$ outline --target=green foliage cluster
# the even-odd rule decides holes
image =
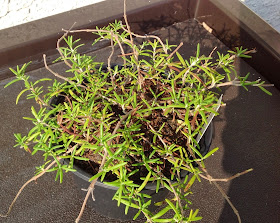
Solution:
[[[217,115],[216,109],[220,95],[211,90],[227,85],[237,85],[245,88],[249,85],[256,86],[269,93],[263,86],[264,83],[259,80],[251,82],[247,80],[248,76],[240,77],[235,71],[234,62],[237,57],[250,57],[247,49],[239,48],[224,55],[217,52],[217,59],[200,54],[200,44],[197,45],[196,55],[186,59],[179,52],[177,46],[164,43],[155,38],[148,41],[144,35],[142,43],[136,45],[131,38],[132,33],[125,29],[121,23],[117,22],[104,28],[95,30],[94,34],[99,36],[92,44],[105,40],[111,42],[112,52],[107,61],[102,62],[96,62],[93,57],[79,53],[80,40],[74,40],[72,36],[63,38],[68,46],[60,48],[62,55],[58,60],[66,62],[71,65],[67,71],[68,77],[64,77],[62,82],[44,78],[33,83],[25,73],[28,63],[12,71],[17,77],[6,86],[20,80],[24,82],[25,89],[20,92],[15,102],[26,92],[28,99],[34,98],[39,105],[31,108],[33,116],[24,118],[33,122],[34,126],[26,136],[15,134],[17,145],[34,154],[41,151],[44,157],[44,164],[37,168],[37,174],[41,173],[50,162],[56,160],[56,165],[46,171],[51,172],[56,171],[56,178],[62,182],[64,172],[75,171],[74,164],[77,160],[87,161],[91,158],[85,155],[90,153],[94,155],[96,163],[101,165],[100,170],[92,177],[91,181],[97,178],[104,183],[119,187],[113,199],[126,206],[126,213],[130,207],[139,210],[134,219],[142,212],[149,222],[192,222],[202,219],[198,215],[198,210],[194,211],[190,209],[190,202],[187,196],[191,193],[190,188],[196,180],[200,181],[204,160],[218,149],[215,149],[206,154],[201,154],[196,138],[201,132],[209,116],[213,113]],[[162,208],[154,215],[148,208],[151,204],[151,196],[141,192],[149,182],[154,182],[157,191],[163,186],[175,195],[173,199],[166,199],[159,204]],[[122,50],[123,65],[113,65],[110,61],[116,47]],[[106,175],[109,171],[117,177],[112,181],[106,181]],[[47,81],[51,83],[46,92],[43,89],[42,82]],[[182,177],[181,171],[187,171],[192,173]],[[146,174],[143,178],[139,172],[142,168]],[[69,159],[69,163],[63,163],[60,159]],[[134,180],[139,175],[140,180]],[[169,169],[163,169],[169,165]]]

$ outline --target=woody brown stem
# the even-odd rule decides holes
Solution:
[[[6,214],[0,214],[0,217],[8,217],[8,216],[12,210],[13,207],[19,196],[26,186],[30,183],[37,180],[39,178],[44,175],[47,171],[48,170],[54,165],[62,159],[63,158],[57,157],[56,156],[56,160],[52,161],[47,167],[42,170],[42,172],[28,180],[19,190],[17,194],[13,200]],[[70,148],[67,152],[62,155],[63,156],[70,153],[74,150],[75,147]]]

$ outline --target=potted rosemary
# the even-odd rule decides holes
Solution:
[[[44,54],[45,67],[57,78],[51,79],[43,78],[33,83],[25,72],[28,64],[11,71],[16,75],[16,79],[7,84],[6,87],[17,81],[24,81],[25,89],[20,92],[15,102],[26,92],[28,99],[35,99],[38,107],[31,107],[32,117],[24,118],[33,122],[34,126],[26,136],[15,134],[17,145],[32,154],[41,152],[44,158],[43,166],[37,167],[36,175],[21,188],[11,205],[7,214],[1,217],[7,216],[19,195],[25,186],[48,172],[56,172],[56,180],[63,181],[64,172],[72,172],[88,181],[88,187],[85,199],[76,222],[80,220],[90,194],[98,202],[97,197],[104,197],[106,193],[98,192],[97,187],[102,187],[114,191],[107,199],[116,201],[116,207],[109,208],[118,210],[117,206],[123,205],[121,216],[131,212],[134,220],[141,214],[149,222],[189,222],[201,220],[197,210],[192,211],[188,197],[192,185],[202,178],[217,184],[207,172],[204,161],[218,149],[208,151],[211,141],[211,121],[214,115],[218,115],[217,111],[221,103],[221,96],[216,89],[229,85],[248,87],[255,86],[270,94],[264,87],[264,81],[247,81],[249,74],[243,77],[235,72],[234,62],[237,57],[248,57],[255,50],[248,50],[241,47],[224,55],[214,50],[208,55],[201,55],[199,43],[195,56],[184,59],[178,51],[183,43],[176,45],[170,45],[156,36],[149,35],[143,36],[135,34],[131,30],[124,14],[126,26],[117,21],[106,27],[89,30],[67,30],[57,43],[60,56],[56,61],[63,61],[69,68],[67,77],[55,72],[47,66]],[[76,32],[91,32],[99,37],[92,42],[106,41],[110,42],[111,52],[106,61],[98,63],[92,56],[79,54],[80,40],[74,40],[71,34]],[[123,62],[120,64],[112,64],[112,58],[118,49]],[[51,82],[46,90],[40,85],[44,82]],[[232,177],[239,176],[251,170],[247,170]],[[166,199],[167,191],[173,195]],[[66,44],[65,48],[60,45],[63,40]],[[135,36],[140,40],[136,45]],[[217,54],[217,59],[213,59],[213,54]],[[158,196],[163,190],[165,195]],[[107,209],[100,203],[101,209]],[[85,173],[81,174],[81,168]]]

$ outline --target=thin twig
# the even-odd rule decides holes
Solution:
[[[216,186],[222,195],[226,200],[231,207],[234,212],[236,215],[238,219],[239,223],[241,223],[241,219],[239,214],[237,210],[230,200],[226,194],[216,181],[209,181],[212,182]],[[203,171],[207,175],[206,179],[209,180],[209,179],[213,179],[205,167],[203,167],[200,161],[196,161],[196,162]],[[190,139],[188,139],[188,141],[187,148],[193,158],[196,159],[196,157],[191,148],[189,147]],[[232,179],[238,176],[233,176]]]
[[[190,71],[189,73],[196,79],[205,87],[207,87],[207,86],[197,75]]]
[[[109,56],[107,62],[108,60],[107,68],[111,76],[111,80],[113,81],[113,76],[111,70],[111,59],[114,53],[114,45],[113,41],[112,32],[111,33],[111,54]]]
[[[42,100],[44,99],[42,99],[38,96],[37,95],[35,99],[36,101],[40,106],[41,109],[43,104],[44,106],[49,107],[49,105],[48,104],[44,104],[46,103]],[[36,93],[34,88],[32,87],[30,87],[30,90],[35,94]]]
[[[76,22],[70,27],[71,28],[67,31],[58,39],[57,44],[57,49],[61,57],[64,61],[65,64],[71,68],[72,68],[72,66],[65,58],[62,52],[61,51],[60,47],[60,43],[62,40],[63,39],[67,36],[69,32],[74,26]]]
[[[126,7],[127,3],[126,5],[126,0],[124,0],[124,11],[123,16],[127,27],[127,31],[129,34],[132,47],[133,53],[134,53],[135,61],[136,59],[138,69],[139,69],[138,62],[138,53],[135,49],[135,47],[133,39],[132,34],[129,23],[128,22],[126,11],[127,11]]]
[[[247,170],[246,170],[240,173],[238,173],[228,178],[215,179],[210,176],[211,177],[207,177],[202,174],[200,174],[198,175],[205,179],[211,182],[216,182],[218,181],[223,182],[227,182],[232,180],[238,177],[240,177],[240,176],[250,172],[254,170],[252,168]]]
[[[208,57],[209,58],[211,58],[212,60],[212,56],[215,51],[217,48],[217,46],[215,46],[210,53]],[[209,59],[205,60],[205,61],[202,66],[202,67],[206,67],[207,65],[206,64],[208,63]],[[197,75],[201,70],[201,68],[200,68],[196,71]]]
[[[76,85],[83,88],[87,88],[85,86],[78,84],[67,78],[62,76],[59,74],[50,69],[47,64],[46,60],[46,56],[47,55],[43,54],[44,64],[46,69],[49,71],[55,76],[66,81],[67,82],[72,83],[70,84]]]
[[[124,0],[124,11],[123,16],[127,27],[127,31],[129,34],[131,43],[133,44],[131,45],[134,46],[132,34],[129,23],[128,22],[126,11],[127,11],[126,7],[127,3],[126,5],[126,0]],[[133,50],[136,57],[136,53],[134,47],[133,48]]]
[[[125,52],[121,43],[119,39],[118,35],[115,34],[110,31],[106,30],[92,29],[88,29],[72,30],[68,30],[62,29],[62,30],[67,33],[66,34],[64,37],[68,34],[71,33],[90,32],[88,33],[101,32],[108,33],[108,34],[110,33],[112,37],[116,40],[119,46],[123,56],[124,54],[125,56]],[[122,38],[121,40],[124,42],[128,42],[127,40]],[[123,62],[125,67],[126,61],[123,57]],[[64,58],[63,54],[62,57],[63,58]],[[69,62],[67,65],[69,66]],[[70,66],[71,68],[73,67],[71,66]]]
[[[47,170],[51,168],[56,162],[56,160],[55,160],[50,164],[39,174],[33,177],[26,182],[19,190],[17,194],[11,204],[9,208],[7,213],[3,215],[1,213],[0,216],[3,217],[7,217],[10,213],[11,212],[14,205],[19,196],[23,190],[27,185],[33,181],[35,181],[44,174],[45,174]]]
[[[153,35],[142,35],[136,34],[132,32],[131,31],[131,35],[135,36],[136,37],[143,38],[141,39],[146,39],[150,38],[157,39],[162,46],[165,53],[168,53],[167,50],[166,46],[164,44],[160,38],[160,37]],[[122,29],[127,32],[130,32],[123,26],[122,25]]]
[[[179,49],[179,47],[180,49],[183,44],[183,42],[181,42],[177,47],[166,59],[167,60],[171,58]]]
[[[226,200],[231,207],[234,212],[236,215],[239,223],[241,223],[241,218],[238,211],[232,203],[229,198],[224,191],[217,182],[214,181],[213,183],[218,189],[222,195]]]
[[[140,87],[141,88],[142,88],[143,80],[143,76],[142,76],[139,64],[139,62],[138,58],[139,54],[136,50],[135,47],[136,49],[136,47],[133,40],[132,34],[129,23],[128,22],[126,11],[127,11],[126,6],[126,0],[124,0],[124,11],[123,15],[127,28],[127,30],[126,30],[129,34],[130,37],[131,47],[133,51],[133,56],[134,56],[137,67],[138,79],[139,80],[137,80]],[[122,28],[124,28],[123,25]]]
[[[217,46],[215,46],[210,53],[208,57],[212,57],[212,56],[214,52],[217,48]],[[209,61],[207,60],[206,60],[207,62]]]
[[[218,84],[210,85],[212,86],[207,87],[207,89],[210,89],[215,87],[217,88],[227,86],[242,86],[241,82],[242,84],[243,82],[236,80],[232,80],[234,81],[230,81]],[[275,85],[273,84],[253,84],[249,86],[254,86],[254,87],[258,86],[267,87],[271,87]],[[250,81],[246,81],[243,83],[251,83]]]
[[[6,214],[0,214],[0,217],[8,217],[8,216],[12,210],[13,207],[19,196],[26,186],[33,181],[35,181],[42,176],[55,164],[63,158],[58,157],[55,159],[58,159],[52,162],[44,169],[43,169],[41,173],[35,176],[34,176],[25,183],[19,190],[17,194],[13,200]],[[67,152],[62,155],[63,156],[70,153],[74,150],[75,147],[70,148]]]
[[[160,135],[157,135],[160,140],[164,146],[166,149],[167,147],[167,145],[166,144]],[[157,132],[148,122],[147,124],[152,131]]]
[[[117,42],[123,55],[125,55],[125,52],[121,43],[118,37],[119,36],[114,34],[113,36]],[[125,56],[123,58],[123,66],[126,67],[126,63]]]

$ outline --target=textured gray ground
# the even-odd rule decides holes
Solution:
[[[58,0],[60,1],[52,0],[45,1],[35,0],[27,0],[23,1],[19,0],[1,0],[2,5],[0,9],[0,29],[8,28],[13,26],[40,19],[46,17],[78,8],[92,4],[93,4],[103,1],[101,0],[88,0],[78,1]]]
[[[220,150],[207,161],[208,171],[215,177],[227,177],[252,167],[254,171],[231,182],[220,183],[238,210],[244,223],[252,223],[265,222],[276,223],[280,222],[279,210],[280,194],[279,188],[280,182],[280,167],[279,158],[280,132],[279,128],[280,124],[280,92],[273,87],[269,89],[274,93],[271,97],[263,93],[258,89],[250,89],[248,93],[243,89],[232,87],[224,89],[224,102],[228,105],[220,110],[221,115],[214,120],[215,133],[213,139],[212,148],[219,146]],[[42,158],[39,154],[33,157],[18,148],[13,148],[14,142],[13,132],[18,132],[25,134],[32,125],[20,117],[25,116],[31,116],[30,107],[34,102],[21,99],[19,105],[15,105],[16,96],[22,88],[22,84],[18,83],[4,90],[3,86],[10,80],[0,81],[0,121],[1,125],[0,150],[0,213],[5,212],[21,185],[33,176],[35,170],[34,166],[42,164]],[[75,184],[71,174],[65,175],[63,184],[54,181],[54,174],[47,174],[25,189],[18,200],[9,218],[1,218],[0,222],[7,223],[29,222],[48,223],[63,223],[74,222],[84,197],[78,197],[80,190]],[[215,45],[222,51],[226,50],[225,46],[216,39],[194,21],[188,21],[157,32],[164,38],[168,38],[171,43],[185,42],[180,50],[181,54],[187,57],[194,54],[197,42],[201,43],[203,52],[208,55]],[[214,186],[205,181],[193,187],[193,208],[200,208],[200,214],[204,216],[203,223],[233,223],[237,222],[235,215]],[[99,215],[87,207],[81,221],[82,222],[120,222]],[[240,73],[245,74],[250,71],[253,78],[262,77],[246,63],[241,61],[236,65]],[[33,80],[50,75],[44,68],[30,73]],[[64,75],[64,64],[56,64],[51,68]],[[106,49],[97,53],[102,57],[106,57],[110,51]]]
[[[242,2],[267,22],[274,28],[279,32],[280,32],[280,1],[278,0],[241,0],[241,2]]]

